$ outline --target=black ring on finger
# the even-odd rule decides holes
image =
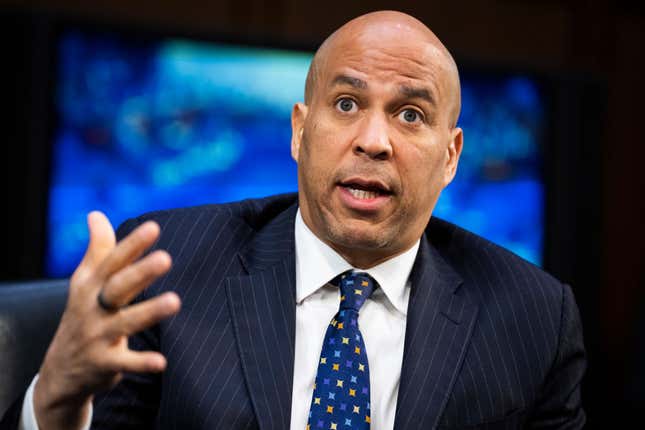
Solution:
[[[103,290],[100,290],[98,295],[97,296],[97,301],[100,307],[104,310],[108,312],[113,313],[119,310],[121,308],[120,307],[108,302],[104,297],[103,294]]]

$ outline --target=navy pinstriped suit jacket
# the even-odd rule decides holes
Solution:
[[[162,235],[155,247],[166,249],[174,259],[173,270],[145,292],[143,298],[174,289],[184,301],[180,314],[131,340],[132,348],[159,349],[168,359],[168,369],[161,375],[127,375],[115,389],[95,398],[93,428],[234,429],[289,429],[290,420],[295,338],[295,271],[294,226],[297,197],[292,194],[223,205],[216,205],[157,212],[124,223],[118,232],[121,237],[145,219],[155,219],[161,226]],[[586,366],[580,321],[570,288],[529,263],[487,241],[434,217],[427,226],[411,276],[411,289],[395,429],[452,429],[581,428],[585,420],[580,397],[580,382]],[[311,399],[295,399],[308,405]]]

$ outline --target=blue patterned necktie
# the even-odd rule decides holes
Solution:
[[[358,326],[359,309],[375,289],[375,280],[365,272],[348,272],[340,276],[340,309],[330,323],[326,332],[319,362],[307,427],[306,430],[362,429],[370,429],[370,392],[368,360],[362,336]]]

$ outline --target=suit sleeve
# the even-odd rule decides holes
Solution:
[[[160,376],[156,374],[138,374],[124,373],[123,378],[112,390],[96,395],[93,402],[93,416],[91,429],[142,429],[153,428],[159,406],[160,394]],[[129,348],[133,350],[159,350],[158,329],[154,327],[128,338]],[[130,219],[123,223],[117,231],[117,239],[120,240],[126,236],[140,224],[136,219]],[[134,302],[145,300],[145,290]]]
[[[568,285],[564,285],[560,317],[560,325],[557,354],[555,360],[542,388],[538,402],[529,420],[527,427],[531,429],[580,429],[584,427],[586,416],[582,407],[581,396],[581,382],[586,369],[586,356],[584,347],[581,320],[571,289]]]

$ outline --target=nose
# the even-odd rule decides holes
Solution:
[[[389,159],[392,155],[392,147],[389,134],[387,119],[384,115],[375,113],[364,118],[359,125],[358,135],[356,137],[353,144],[353,152],[357,155],[366,155],[372,159],[381,160]]]

